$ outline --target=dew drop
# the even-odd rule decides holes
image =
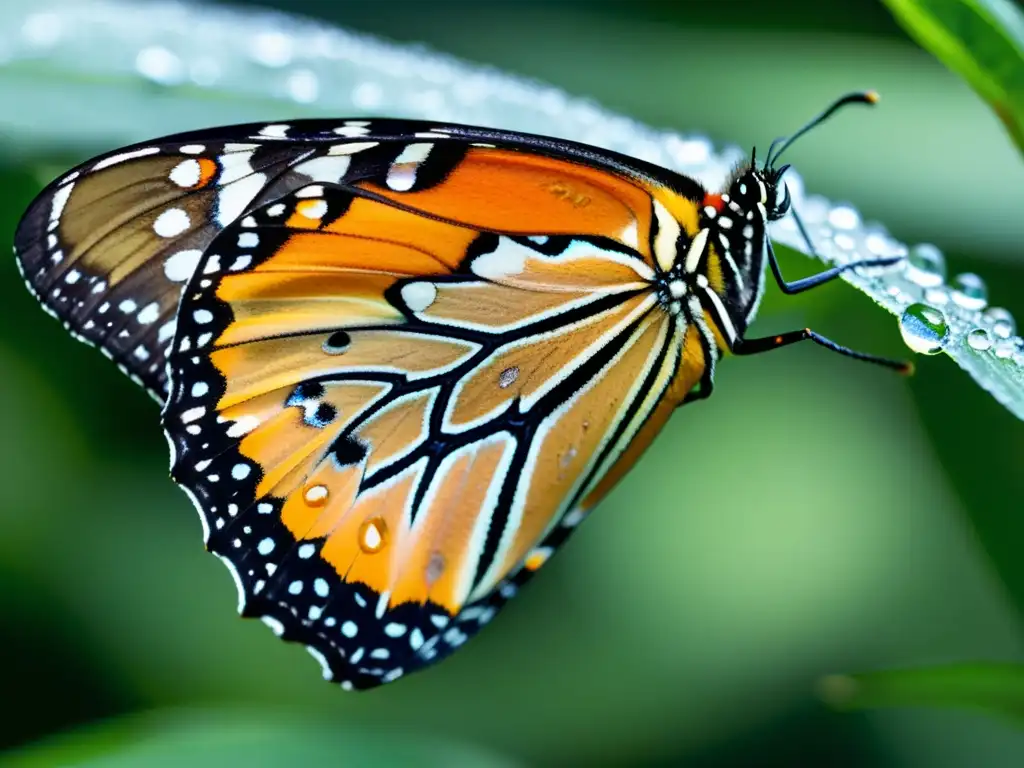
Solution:
[[[326,503],[329,493],[329,489],[324,485],[320,484],[316,484],[307,487],[304,491],[303,497],[306,503],[310,506],[318,507],[322,506]]]
[[[570,446],[561,454],[559,458],[560,467],[564,469],[570,465],[577,455],[578,452],[576,446]]]
[[[148,80],[160,85],[169,86],[180,84],[185,78],[185,68],[178,56],[172,52],[160,46],[150,46],[141,50],[137,55],[135,64],[137,72]]]
[[[987,289],[982,279],[974,273],[961,273],[954,278],[952,284],[953,288],[952,297],[955,303],[968,310],[981,310],[987,305]]]
[[[386,546],[387,528],[385,521],[379,517],[374,517],[364,522],[360,527],[358,533],[358,542],[361,549],[368,554],[375,554],[379,552]]]
[[[444,556],[439,552],[432,552],[426,568],[425,578],[428,587],[432,586],[436,583],[443,573],[446,566],[446,562]]]
[[[999,307],[992,307],[985,311],[983,318],[991,325],[993,333],[1000,338],[1006,339],[1013,335],[1016,330],[1016,323],[1011,313],[1006,309]]]
[[[299,103],[308,104],[316,102],[320,92],[320,85],[316,74],[308,69],[299,69],[291,73],[287,79],[287,90],[292,99]]]
[[[925,302],[934,306],[945,306],[950,300],[950,296],[947,290],[943,287],[933,287],[925,290],[924,295]]]
[[[902,337],[909,348],[920,354],[932,355],[941,351],[949,336],[949,331],[944,314],[941,310],[922,303],[915,303],[906,308],[899,319],[899,325]]]
[[[936,246],[923,242],[912,247],[908,251],[906,272],[908,279],[923,287],[937,286],[944,282],[946,275],[946,267],[944,257]]]
[[[857,243],[855,239],[849,235],[844,233],[836,233],[833,237],[833,241],[837,247],[843,250],[851,252],[856,250]]]
[[[519,378],[519,368],[515,366],[504,369],[499,376],[499,387],[504,389],[512,385]]]
[[[987,330],[983,328],[975,328],[967,334],[967,342],[970,347],[977,351],[985,351],[991,348],[992,344],[991,336]]]
[[[852,206],[841,204],[834,207],[829,211],[828,218],[828,223],[833,227],[837,229],[856,229],[860,223],[860,217],[857,211]]]
[[[1002,359],[1008,359],[1014,354],[1014,344],[1008,340],[999,340],[995,346],[994,352],[996,357]]]

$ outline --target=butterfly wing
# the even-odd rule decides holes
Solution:
[[[232,223],[211,245],[183,295],[170,365],[172,391],[162,419],[174,453],[172,475],[193,498],[204,522],[208,547],[226,561],[237,579],[242,614],[260,617],[286,639],[304,643],[323,664],[325,676],[355,689],[377,686],[445,657],[486,624],[640,454],[705,369],[707,332],[663,310],[652,287],[658,231],[649,194],[635,181],[532,152],[445,142],[436,134],[429,143],[392,148],[392,161],[342,186],[311,184]]]
[[[34,201],[19,224],[15,238],[16,259],[31,292],[79,339],[98,347],[161,403],[166,396],[166,349],[173,335],[179,297],[201,254],[221,229],[251,209],[312,181],[331,183],[377,177],[391,194],[425,186],[450,169],[453,161],[469,146],[490,143],[572,159],[582,172],[569,175],[576,188],[554,175],[536,179],[547,186],[523,197],[520,204],[535,203],[531,216],[541,223],[554,220],[554,232],[566,206],[556,206],[542,213],[553,198],[583,209],[591,202],[586,191],[602,181],[601,167],[645,178],[652,186],[683,186],[683,193],[697,200],[702,191],[694,182],[643,163],[575,144],[521,134],[423,122],[390,120],[305,121],[288,124],[252,124],[179,134],[117,150],[87,162],[50,184]],[[472,204],[473,182],[496,182],[494,175],[517,165],[500,161],[467,178],[469,198],[446,195],[460,205]],[[445,139],[446,149],[430,158],[418,156],[438,138]],[[599,206],[589,208],[590,219],[605,211]],[[410,145],[408,137],[427,139]],[[516,215],[531,214],[523,207]]]
[[[266,126],[253,125],[182,134],[108,153],[82,165],[50,184],[34,201],[19,224],[15,238],[16,258],[30,291],[78,338],[98,347],[161,402],[166,396],[165,351],[173,335],[177,305],[182,291],[200,256],[219,231],[251,207],[314,180],[337,182],[347,169],[346,139],[321,123],[311,123],[307,130],[280,137]]]

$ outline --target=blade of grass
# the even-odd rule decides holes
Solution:
[[[314,722],[294,714],[222,709],[185,709],[139,713],[58,735],[41,743],[0,757],[0,766],[24,768],[59,765],[92,766],[99,768],[128,768],[132,766],[211,768],[230,765],[260,766],[295,765],[345,765],[406,766],[478,768],[512,768],[517,762],[474,747],[448,743],[409,730],[387,731],[341,727],[327,721]]]
[[[1020,150],[1024,153],[1024,12],[1011,0],[882,0],[910,36],[953,71],[963,77],[984,100],[989,103]]]
[[[1018,726],[1024,726],[1024,665],[1005,663],[978,662],[916,668],[897,669],[846,675],[829,675],[819,680],[818,691],[824,701],[837,709],[845,711],[886,707],[930,707],[974,710],[1007,718]]]

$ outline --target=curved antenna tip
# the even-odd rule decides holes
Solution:
[[[880,99],[880,94],[876,91],[870,90],[863,93],[863,97],[865,102],[869,104],[873,105],[878,103]]]

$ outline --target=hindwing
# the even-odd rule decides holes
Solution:
[[[182,300],[170,369],[173,388],[163,419],[175,453],[173,476],[195,499],[208,533],[208,547],[229,563],[238,581],[244,614],[260,616],[286,638],[309,645],[330,678],[361,689],[386,682],[449,654],[488,621],[609,487],[602,479],[622,475],[702,372],[701,339],[658,306],[644,260],[596,237],[503,234],[396,205],[376,189],[315,185],[297,191],[229,226],[208,250]]]

